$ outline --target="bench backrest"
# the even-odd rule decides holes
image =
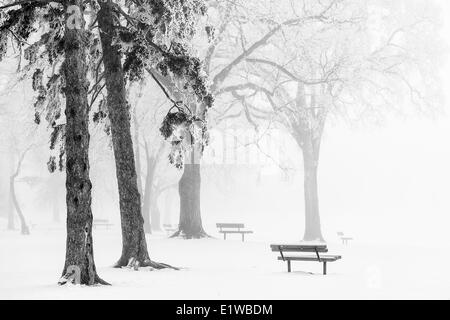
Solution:
[[[345,235],[344,234],[343,232],[337,232],[337,235],[341,237]]]
[[[319,252],[324,253],[328,252],[328,250],[327,245],[308,245],[304,244],[306,245],[271,245],[271,247],[272,251],[277,252],[281,251],[284,252]]]
[[[241,229],[239,228],[244,228],[244,224],[232,223],[218,223],[216,224],[217,228],[236,228]]]

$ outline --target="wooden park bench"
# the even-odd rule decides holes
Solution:
[[[245,228],[244,224],[234,223],[218,223],[216,224],[217,228],[220,228],[219,233],[223,233],[225,241],[226,239],[227,234],[241,234],[242,238],[243,243],[244,242],[246,233],[247,234],[251,234],[254,232],[252,231],[240,230]]]
[[[104,228],[108,229],[114,225],[108,221],[110,220],[104,219],[94,219],[93,222],[93,226],[94,228],[99,227],[106,227]]]
[[[288,272],[291,272],[291,261],[306,261],[319,262],[323,263],[323,274],[326,275],[327,273],[327,262],[334,262],[341,259],[341,256],[333,255],[320,255],[320,253],[327,253],[328,249],[326,245],[316,245],[301,244],[297,245],[271,245],[272,252],[277,252],[281,255],[278,258],[278,260],[287,262]],[[293,255],[289,255],[294,253],[314,253],[314,255],[303,256]]]
[[[340,238],[342,240],[342,244],[344,245],[348,245],[348,242],[354,240],[353,238],[345,236],[346,235],[342,232],[338,232],[337,234]]]

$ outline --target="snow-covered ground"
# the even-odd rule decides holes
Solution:
[[[0,231],[0,299],[373,299],[450,299],[450,258],[446,247],[420,247],[397,245],[382,245],[376,246],[355,241],[346,247],[337,241],[329,243],[330,253],[343,255],[343,259],[328,266],[329,275],[321,276],[322,265],[318,263],[298,262],[293,264],[293,273],[287,274],[285,263],[279,262],[269,248],[270,241],[255,242],[250,235],[248,242],[243,243],[237,240],[222,241],[217,233],[213,239],[187,241],[176,239],[168,239],[162,234],[148,237],[150,252],[153,259],[183,268],[179,271],[167,270],[160,271],[142,270],[138,272],[125,269],[115,269],[110,266],[119,256],[121,248],[120,230],[94,230],[95,259],[100,276],[110,282],[112,286],[85,287],[73,286],[60,287],[55,284],[63,266],[65,250],[65,230],[61,227],[34,229],[31,236],[22,236],[17,232]]]

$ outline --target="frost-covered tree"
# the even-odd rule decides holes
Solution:
[[[197,17],[204,14],[204,2],[199,0],[188,1],[130,1],[126,3],[110,1],[87,1],[81,7],[71,8],[67,18],[76,25],[83,21],[84,8],[90,8],[90,24],[86,29],[85,44],[89,49],[88,69],[94,84],[88,90],[90,98],[89,110],[106,87],[108,98],[98,101],[98,109],[94,116],[96,122],[107,118],[107,131],[111,133],[116,162],[122,223],[123,246],[122,255],[117,264],[118,267],[132,264],[134,267],[148,265],[159,268],[166,266],[152,262],[148,256],[143,225],[131,134],[126,88],[127,82],[137,81],[147,76],[148,71],[173,79],[181,86],[180,90],[190,92],[194,98],[205,105],[204,112],[211,106],[213,99],[209,92],[201,61],[191,53],[190,40],[195,33]],[[61,6],[58,2],[36,1],[21,1],[16,4],[22,8],[32,6],[43,8],[43,17],[49,31],[44,34],[39,41],[27,48],[26,56],[34,61],[29,64],[35,67],[41,62],[44,55],[48,56],[51,72],[36,68],[33,74],[34,89],[38,92],[36,120],[38,123],[44,110],[53,129],[51,149],[54,149],[57,141],[67,133],[66,125],[56,122],[60,118],[59,93],[64,88],[63,79],[55,70],[63,53],[61,25],[65,25],[61,18]],[[171,138],[175,126],[184,126],[193,121],[188,105],[182,101],[176,101],[176,113],[170,112],[165,120],[162,132],[165,138]],[[5,23],[3,30],[8,31],[18,40],[28,39],[32,29],[25,36],[11,31],[9,25]],[[63,167],[66,151],[62,146],[59,158],[59,167]],[[56,157],[52,157],[48,166],[53,170],[57,169]],[[98,35],[93,31],[97,25],[100,31]],[[47,82],[45,77],[49,72],[51,76]],[[176,142],[175,149],[182,144]],[[175,163],[175,157],[171,156],[171,161]]]
[[[233,109],[236,104],[227,97],[230,85],[240,84],[241,79],[240,70],[246,69],[247,59],[257,54],[270,45],[272,41],[289,29],[300,29],[316,22],[330,19],[334,9],[330,3],[318,4],[313,9],[300,15],[290,16],[277,13],[271,16],[280,6],[278,2],[269,0],[259,1],[209,1],[208,19],[205,25],[205,32],[208,36],[208,41],[203,47],[202,53],[205,63],[205,69],[211,79],[211,92],[217,97],[218,101],[212,111],[212,117],[217,118],[228,117],[230,113],[238,114]],[[197,237],[205,236],[201,223],[200,200],[201,175],[200,171],[201,167],[200,162],[201,152],[197,152],[193,163],[185,166],[183,176],[179,183],[180,205],[180,229],[179,233]],[[167,89],[175,86],[166,79],[161,79]],[[246,38],[240,36],[243,30],[248,31],[251,36]],[[187,157],[194,156],[190,152]]]
[[[75,0],[56,2],[31,0],[27,1],[9,2],[1,6],[0,34],[4,43],[12,39],[29,62],[24,72],[32,73],[33,88],[37,93],[35,122],[40,123],[42,115],[52,128],[51,148],[53,149],[59,139],[63,140],[59,164],[63,166],[65,156],[66,179],[67,227],[66,257],[60,285],[70,280],[76,280],[83,284],[92,285],[98,283],[106,284],[97,274],[93,253],[91,198],[92,185],[89,176],[89,112],[88,93],[89,85],[87,77],[87,51],[89,40],[89,34],[85,29],[85,20],[83,16],[74,14],[83,6],[82,1]],[[65,124],[58,123],[62,116],[62,93],[65,99]],[[55,160],[53,157],[49,163],[49,169],[55,170]],[[3,45],[0,56],[6,55],[8,46]],[[40,25],[45,29],[41,33],[37,32]],[[50,65],[50,70],[42,68],[46,65]],[[35,40],[30,46],[27,42]],[[32,38],[37,35],[38,39]]]
[[[281,16],[295,17],[305,15],[321,6],[328,8],[328,16],[302,28],[286,28],[260,51],[246,58],[245,65],[235,73],[236,81],[224,88],[217,94],[238,103],[244,111],[246,118],[253,123],[270,120],[276,122],[287,130],[297,143],[303,154],[304,175],[305,227],[304,240],[323,240],[319,207],[318,170],[322,137],[329,116],[340,116],[358,122],[368,117],[376,118],[388,111],[397,111],[407,104],[412,104],[424,109],[435,108],[439,91],[437,66],[433,58],[437,54],[429,48],[436,48],[436,26],[433,21],[436,16],[432,5],[409,1],[410,9],[408,15],[404,9],[405,2],[368,1],[325,1],[319,4],[306,1],[290,6],[282,6],[269,13],[268,20],[275,21]],[[252,30],[256,25],[243,23],[238,31],[236,38],[244,44],[254,37]],[[263,23],[259,28],[267,27]]]
[[[181,90],[190,92],[194,101],[198,101],[206,106],[205,110],[211,106],[213,99],[208,89],[207,80],[202,69],[202,63],[191,51],[190,42],[196,31],[196,20],[204,13],[205,7],[203,1],[192,0],[188,1],[131,1],[125,6],[112,2],[99,2],[98,22],[102,47],[106,86],[108,94],[108,117],[111,123],[111,131],[116,161],[116,167],[119,183],[119,192],[122,218],[123,242],[122,256],[117,265],[121,266],[128,265],[132,260],[139,265],[146,265],[160,268],[166,265],[153,263],[148,256],[145,239],[144,222],[142,215],[133,148],[129,117],[128,103],[126,97],[126,80],[130,82],[143,80],[149,73],[171,78],[181,86]],[[176,113],[169,112],[163,123],[162,132],[165,138],[170,139],[176,126],[185,126],[192,122],[188,105],[185,101],[176,101]],[[126,59],[122,65],[122,55]],[[176,162],[172,156],[171,162]]]
[[[316,20],[325,19],[328,13],[328,8],[324,5],[314,12],[304,16],[287,19],[279,24],[269,23],[258,8],[267,6],[268,11],[273,4],[268,1],[208,1],[208,19],[203,23],[204,35],[199,44],[206,74],[211,78],[211,93],[215,96],[221,94],[223,87],[236,80],[235,71],[244,64],[247,58],[265,46],[271,39],[282,31],[282,27],[295,26],[302,26]],[[188,105],[192,115],[192,120],[188,130],[182,130],[178,132],[179,136],[188,136],[187,143],[180,143],[176,137],[174,143],[175,147],[174,158],[186,163],[182,166],[183,174],[179,182],[180,210],[179,230],[173,235],[188,238],[199,238],[207,236],[202,224],[201,203],[201,160],[204,147],[203,143],[198,143],[198,128],[204,120],[209,120],[204,115],[204,111],[208,107],[201,103],[192,103]],[[269,26],[264,32],[255,32],[252,42],[247,43],[242,47],[237,35],[240,26],[245,19],[256,20]],[[156,79],[165,89],[174,100],[188,100],[178,84],[173,78],[156,75]],[[212,110],[220,114],[226,113],[222,106],[228,104],[221,101]],[[171,122],[183,122],[187,116],[174,113]],[[234,39],[232,43],[224,40]]]
[[[186,164],[184,151],[195,145],[204,145],[206,128],[204,121],[206,112],[212,104],[213,98],[209,90],[207,79],[201,60],[196,56],[191,44],[193,38],[197,30],[198,18],[204,14],[206,10],[204,1],[192,0],[188,1],[146,1],[132,2],[126,9],[111,3],[111,12],[125,19],[125,23],[115,26],[117,34],[117,46],[116,50],[123,51],[125,55],[124,71],[130,81],[141,80],[150,73],[153,78],[161,87],[166,94],[167,87],[160,79],[168,80],[172,85],[167,95],[173,104],[162,125],[161,132],[166,139],[172,139],[172,150],[169,159],[174,165],[180,168]],[[186,139],[179,139],[173,135],[180,128],[187,131]],[[197,138],[194,144],[193,140],[194,134]],[[196,108],[199,104],[203,108]]]

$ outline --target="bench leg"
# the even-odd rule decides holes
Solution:
[[[224,233],[224,240],[226,240],[226,233]]]
[[[244,242],[244,238],[245,234],[242,234],[242,242]]]
[[[327,263],[325,260],[323,263],[323,274],[326,275],[327,273]]]
[[[287,263],[288,269],[288,273],[291,273],[291,260],[288,260]]]

